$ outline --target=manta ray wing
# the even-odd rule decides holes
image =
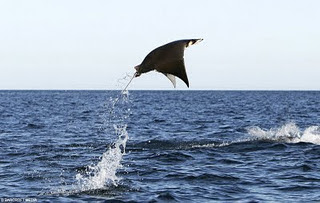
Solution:
[[[164,74],[168,77],[171,82],[173,80],[167,75],[172,75],[177,77],[184,81],[187,86],[189,87],[189,83],[184,63],[184,59],[178,59],[180,60],[175,60],[160,64],[156,67],[156,70]],[[175,88],[175,83],[174,86]]]

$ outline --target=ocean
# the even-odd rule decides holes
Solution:
[[[320,91],[314,91],[133,91],[125,92],[116,100],[121,91],[14,91],[8,90],[0,92],[0,202],[44,202],[86,202],[90,201],[101,202],[301,202],[320,201]]]

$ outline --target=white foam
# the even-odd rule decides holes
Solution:
[[[306,130],[301,130],[295,123],[291,122],[290,122],[278,128],[272,128],[268,130],[261,129],[261,128],[256,126],[248,128],[248,133],[252,136],[259,139],[266,140],[279,141],[289,143],[294,143],[305,142],[320,145],[320,127],[318,126],[311,126],[305,129]]]
[[[302,136],[301,135],[301,140],[302,142],[306,142],[315,144],[320,145],[320,126],[312,126],[305,129],[305,130]]]
[[[196,144],[191,146],[191,148],[213,148],[224,147],[229,145],[233,143],[234,142],[222,142],[224,143],[217,144],[213,143],[205,144]]]

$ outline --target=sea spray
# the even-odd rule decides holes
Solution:
[[[76,190],[81,191],[87,191],[105,188],[109,186],[117,185],[120,178],[116,176],[116,171],[122,167],[121,162],[123,155],[125,155],[125,151],[126,143],[129,138],[128,134],[126,130],[127,126],[127,120],[130,114],[129,101],[129,92],[124,89],[116,99],[110,98],[109,106],[104,117],[109,119],[105,119],[103,124],[105,129],[110,131],[105,131],[108,135],[113,126],[117,139],[108,149],[101,157],[100,161],[96,164],[88,166],[84,174],[79,173],[76,175],[77,185]]]
[[[63,169],[60,175],[61,183],[59,187],[54,188],[50,191],[43,191],[39,194],[45,195],[50,194],[50,195],[63,194],[65,195],[70,194],[75,194],[85,192],[94,192],[101,189],[105,190],[118,185],[121,178],[116,175],[117,171],[122,168],[121,162],[125,152],[126,144],[129,138],[127,130],[127,119],[129,118],[131,111],[129,107],[130,106],[129,97],[129,93],[127,90],[121,92],[117,99],[112,98],[103,105],[107,108],[102,116],[103,122],[99,130],[105,136],[115,135],[116,139],[106,150],[100,157],[99,161],[90,165],[86,165],[84,170],[78,171],[73,180],[72,183],[67,183],[63,177],[64,171]],[[114,105],[116,101],[118,105]]]
[[[320,145],[320,126],[309,126],[311,127],[306,128],[303,133],[300,139],[301,142],[313,143],[314,144]]]
[[[195,144],[191,145],[191,148],[214,148],[225,147],[234,144],[254,141],[259,140],[279,142],[292,143],[297,143],[302,142],[315,144],[320,146],[320,126],[310,126],[302,130],[293,122],[289,122],[277,128],[273,128],[266,130],[261,128],[257,126],[247,127],[247,131],[250,137],[240,139],[232,141],[225,141],[221,143],[217,142],[202,144]]]
[[[105,189],[111,186],[117,186],[120,179],[116,174],[118,169],[122,168],[121,162],[122,158],[125,153],[126,144],[129,138],[127,130],[127,120],[130,114],[130,110],[129,93],[127,90],[123,90],[117,98],[110,98],[107,107],[106,112],[103,116],[103,128],[105,133],[109,135],[111,131],[114,131],[118,139],[110,145],[106,152],[103,153],[98,163],[94,164],[88,166],[85,172],[76,174],[75,178],[78,184],[73,185],[73,191],[81,192],[84,191],[90,191],[100,189]]]
[[[117,185],[120,179],[116,175],[117,170],[122,167],[121,163],[122,157],[125,153],[125,149],[128,138],[128,134],[126,130],[126,125],[122,126],[118,126],[114,125],[115,130],[118,136],[118,138],[115,143],[111,146],[109,148],[102,156],[100,161],[95,165],[89,166],[84,175],[79,173],[76,175],[76,179],[78,182],[78,190],[83,191],[93,190],[98,189],[104,188],[113,185]]]
[[[257,139],[264,140],[276,141],[290,143],[297,143],[302,142],[311,143],[315,144],[320,145],[320,127],[318,126],[312,126],[308,127],[304,130],[301,130],[295,123],[291,122],[290,122],[278,128],[272,128],[268,130],[261,129],[260,127],[256,126],[250,127],[247,129],[249,134],[253,137]]]

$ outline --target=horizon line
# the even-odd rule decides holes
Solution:
[[[179,89],[173,88],[175,89],[132,89],[127,91],[320,91],[320,89]],[[122,89],[0,89],[0,91],[122,91]]]

